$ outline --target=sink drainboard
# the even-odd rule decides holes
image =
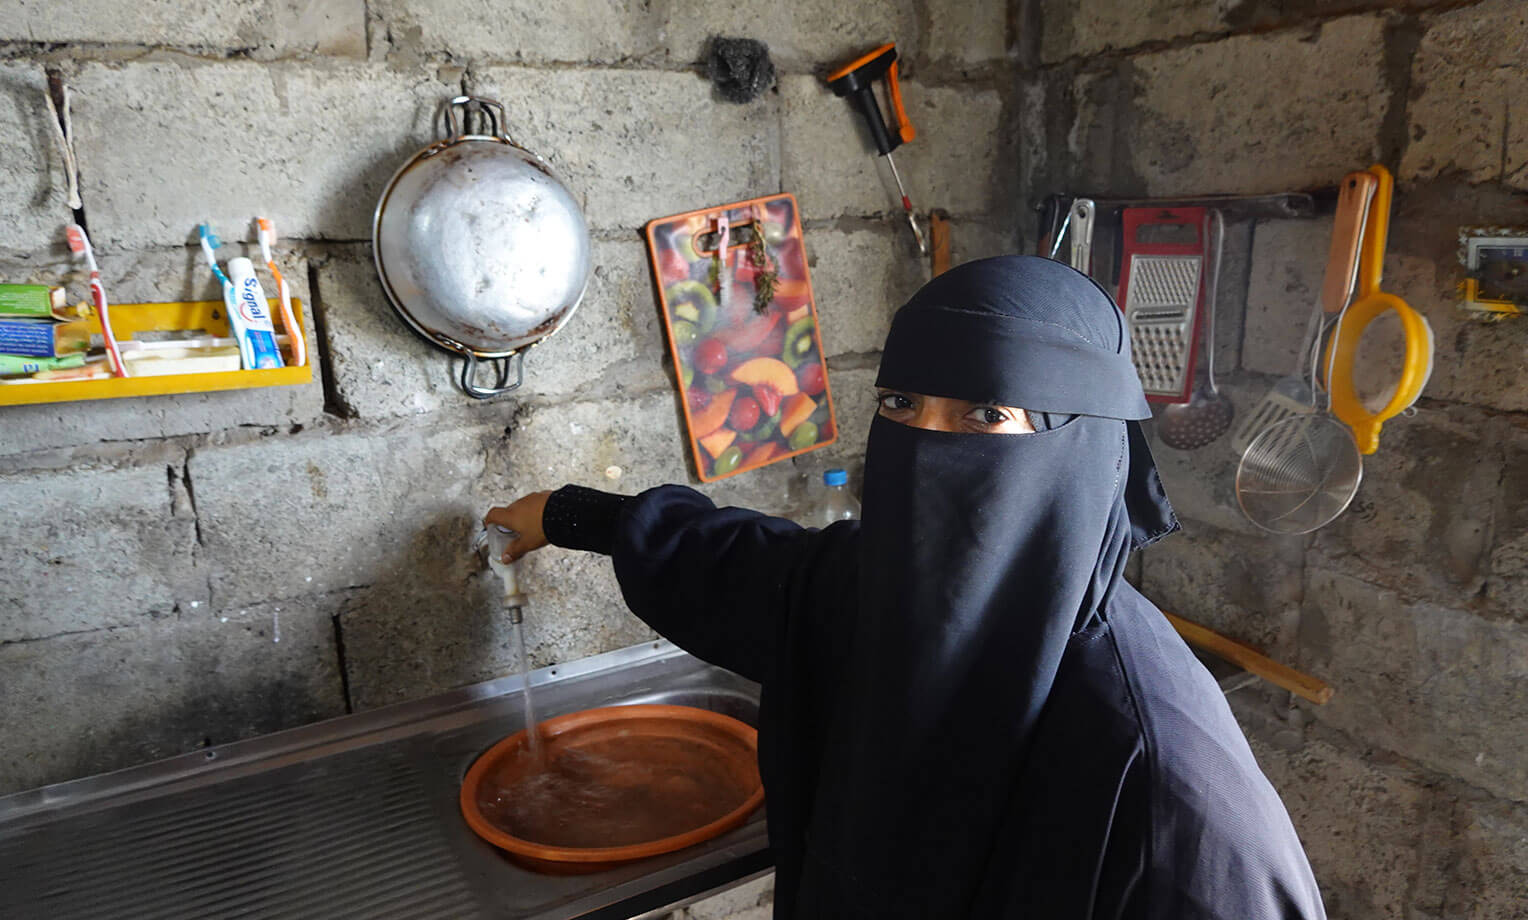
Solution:
[[[16,917],[101,918],[173,920],[210,917],[311,918],[455,918],[477,914],[476,900],[443,836],[440,822],[419,792],[418,772],[404,757],[362,751],[257,775],[223,786],[205,786],[151,801],[78,815],[0,841],[0,889]]]
[[[516,676],[81,780],[0,797],[0,918],[158,920],[225,918],[360,920],[614,920],[677,907],[767,871],[770,864],[763,810],[742,827],[695,847],[584,876],[546,876],[520,868],[473,834],[460,816],[456,798],[461,777],[480,752],[521,727],[523,679]],[[600,706],[652,702],[701,706],[757,724],[758,687],[732,673],[701,662],[666,642],[652,642],[533,672],[528,678],[545,717]]]

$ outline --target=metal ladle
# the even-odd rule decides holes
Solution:
[[[1202,386],[1197,385],[1188,403],[1167,405],[1156,421],[1157,435],[1166,446],[1180,450],[1194,450],[1208,445],[1230,429],[1234,418],[1234,404],[1219,392],[1214,378],[1216,293],[1224,242],[1224,220],[1220,211],[1212,209],[1209,216],[1215,228],[1214,256],[1211,263],[1206,310],[1205,346],[1207,351],[1206,374]]]

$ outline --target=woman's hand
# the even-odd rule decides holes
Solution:
[[[490,526],[497,525],[516,532],[519,536],[508,545],[501,562],[512,562],[535,550],[548,545],[542,523],[544,511],[551,492],[543,491],[526,495],[506,506],[494,507],[485,515],[484,524]]]

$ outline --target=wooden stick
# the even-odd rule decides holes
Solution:
[[[944,212],[935,210],[930,216],[932,275],[937,276],[950,268],[950,230],[948,220]]]
[[[1333,688],[1321,680],[1289,667],[1255,651],[1251,647],[1223,635],[1209,628],[1164,611],[1164,615],[1184,640],[1286,690],[1319,705],[1327,703],[1334,694]]]

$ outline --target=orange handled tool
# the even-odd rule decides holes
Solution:
[[[865,119],[879,155],[884,156],[895,180],[904,212],[921,254],[927,256],[928,248],[923,233],[915,218],[913,208],[890,153],[903,143],[913,140],[917,134],[906,113],[898,81],[897,53],[894,44],[888,43],[879,47],[847,64],[827,76],[827,83],[837,96],[847,98]],[[885,76],[896,128],[895,133],[889,131],[873,89],[875,81]]]

